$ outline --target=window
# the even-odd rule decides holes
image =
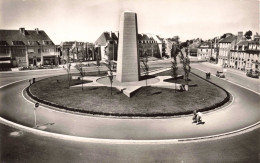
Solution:
[[[7,45],[9,44],[5,41],[0,41],[0,45]]]
[[[38,41],[28,41],[28,45],[39,45]]]
[[[23,41],[12,41],[13,45],[25,45]]]

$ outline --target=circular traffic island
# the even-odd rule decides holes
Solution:
[[[188,91],[176,91],[172,89],[148,86],[144,86],[137,90],[131,98],[126,96],[123,92],[113,87],[112,89],[108,86],[101,86],[85,87],[84,84],[92,82],[91,81],[76,79],[68,80],[68,75],[57,76],[43,79],[33,84],[27,89],[27,93],[35,100],[46,104],[54,106],[63,110],[68,110],[74,112],[86,113],[94,115],[138,117],[150,117],[173,116],[191,114],[194,110],[207,111],[220,107],[229,101],[229,93],[216,85],[203,79],[198,76],[190,73],[188,85],[189,87]],[[174,83],[185,84],[187,83],[184,79],[180,78],[176,80],[169,79],[164,81],[171,83],[174,88]],[[100,77],[106,75],[106,72],[92,72],[87,74],[87,76]],[[158,76],[169,76],[171,72],[170,71],[167,71],[150,76],[149,79]],[[84,86],[74,87],[71,86],[75,85],[83,85]],[[180,70],[178,74],[183,74]],[[141,79],[146,80],[143,76]],[[76,76],[80,74],[72,74]]]

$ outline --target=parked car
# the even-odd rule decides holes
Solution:
[[[225,78],[225,76],[223,72],[219,71],[217,71],[216,76],[220,78]]]
[[[255,78],[259,78],[259,72],[255,71],[247,71],[246,75],[249,77]]]

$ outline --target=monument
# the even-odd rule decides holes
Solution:
[[[120,20],[119,33],[119,44],[118,51],[117,70],[116,79],[120,82],[130,82],[139,81],[140,74],[139,61],[139,57],[137,41],[138,32],[137,23],[137,14],[133,12],[129,11],[125,11],[121,16]]]

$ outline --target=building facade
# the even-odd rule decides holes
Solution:
[[[59,47],[60,47],[60,50],[62,63],[66,63],[67,61],[71,62],[86,61],[92,61],[96,60],[95,51],[95,47],[93,43],[85,42],[69,41],[65,41],[67,42],[62,42]]]
[[[114,32],[103,32],[98,39],[94,42],[96,48],[98,48],[100,49],[96,51],[100,51],[100,56],[99,58],[104,61],[107,60],[117,60],[117,56],[118,40],[118,33]]]
[[[145,54],[151,57],[161,58],[162,56],[163,41],[159,36],[151,34],[138,34],[138,48],[140,57],[143,57]]]
[[[138,34],[138,48],[139,56],[142,57],[146,54],[147,55],[151,57],[161,58],[163,55],[163,51],[165,50],[164,39],[163,39],[156,35],[150,34]],[[115,32],[103,32],[100,36],[95,42],[95,46],[99,48],[100,48],[101,54],[101,60],[113,60],[117,61],[117,54],[119,33]]]
[[[260,45],[258,40],[246,41],[245,42],[244,40],[239,42],[234,46],[233,47],[231,51],[230,62],[230,67],[244,71],[244,70],[248,70],[259,71],[259,67],[260,57],[259,55],[260,51]]]
[[[25,28],[21,28],[18,30],[0,30],[0,64],[9,67],[26,67],[30,66],[51,65],[59,65],[59,58],[58,47],[54,45],[52,41],[44,31],[37,28],[34,30],[25,30]]]
[[[230,66],[230,51],[234,45],[235,45],[237,41],[237,37],[233,35],[231,35],[223,39],[219,42],[219,50],[218,61],[218,65],[223,66]]]
[[[204,41],[206,42],[202,42],[200,46],[197,49],[197,54],[198,60],[216,60],[217,56],[217,49],[215,45],[216,44],[214,44],[210,41]]]

